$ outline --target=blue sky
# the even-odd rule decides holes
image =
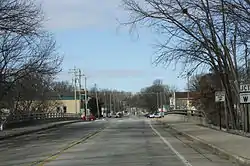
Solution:
[[[69,69],[75,66],[81,69],[88,78],[88,87],[93,87],[95,82],[99,88],[106,88],[137,92],[143,87],[151,85],[154,79],[162,79],[165,84],[176,86],[180,91],[186,87],[186,80],[178,78],[180,70],[176,69],[172,66],[166,69],[161,66],[156,67],[152,63],[152,59],[156,56],[152,47],[157,36],[153,35],[148,29],[139,29],[139,39],[131,35],[126,27],[119,28],[117,18],[125,22],[127,18],[127,14],[119,8],[120,0],[43,0],[43,6],[47,20],[44,25],[49,31],[53,32],[58,45],[58,52],[64,56],[63,71],[58,75],[58,79],[63,80],[71,80],[72,76],[68,73]]]

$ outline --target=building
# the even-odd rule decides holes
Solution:
[[[171,98],[170,96],[170,107],[174,110],[195,110],[194,106],[192,106],[192,100],[196,99],[199,94],[199,92],[174,92],[172,96]]]
[[[75,113],[80,114],[84,112],[85,110],[84,106],[85,104],[85,97],[84,93],[81,92],[81,96],[78,94],[80,94],[78,90],[76,97],[75,99],[75,94],[74,92],[66,93],[55,93],[50,96],[50,102],[53,102],[58,103],[56,107],[54,108],[53,112],[71,113]],[[88,100],[90,99],[90,95],[87,96]]]

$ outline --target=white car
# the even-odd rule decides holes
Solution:
[[[149,118],[154,118],[155,116],[155,114],[151,114],[150,113]]]
[[[157,114],[154,114],[154,118],[161,118],[163,116],[159,113],[155,113]]]

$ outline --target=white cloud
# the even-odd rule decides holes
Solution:
[[[65,29],[80,28],[84,28],[90,26],[96,26],[94,27],[116,25],[116,18],[120,18],[125,15],[123,10],[119,6],[122,2],[119,0],[37,0],[42,2],[43,9],[46,15],[47,20],[45,24],[46,28],[53,29]]]
[[[87,69],[83,71],[89,78],[106,78],[110,79],[125,78],[129,78],[127,77],[134,78],[163,78],[164,75],[162,71],[157,70],[135,69],[116,69],[118,70],[112,69],[103,69],[95,70],[91,69]],[[69,75],[68,71],[64,71],[59,74],[59,77],[66,77],[70,78],[70,73]]]

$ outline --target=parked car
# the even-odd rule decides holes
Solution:
[[[85,121],[86,119],[86,117],[83,113],[81,116],[81,119]]]
[[[149,117],[150,114],[148,113],[144,115],[146,118],[150,118]]]
[[[91,114],[92,115],[89,115],[88,119],[89,121],[93,121],[97,119],[96,118],[95,116]]]
[[[155,116],[155,114],[149,114],[148,118],[154,118]]]
[[[154,118],[161,118],[162,117],[161,113],[155,113],[154,116]]]
[[[92,115],[86,115],[88,116],[82,115],[81,118],[82,120],[87,121],[92,121],[96,120],[96,117],[95,116],[91,114]]]

